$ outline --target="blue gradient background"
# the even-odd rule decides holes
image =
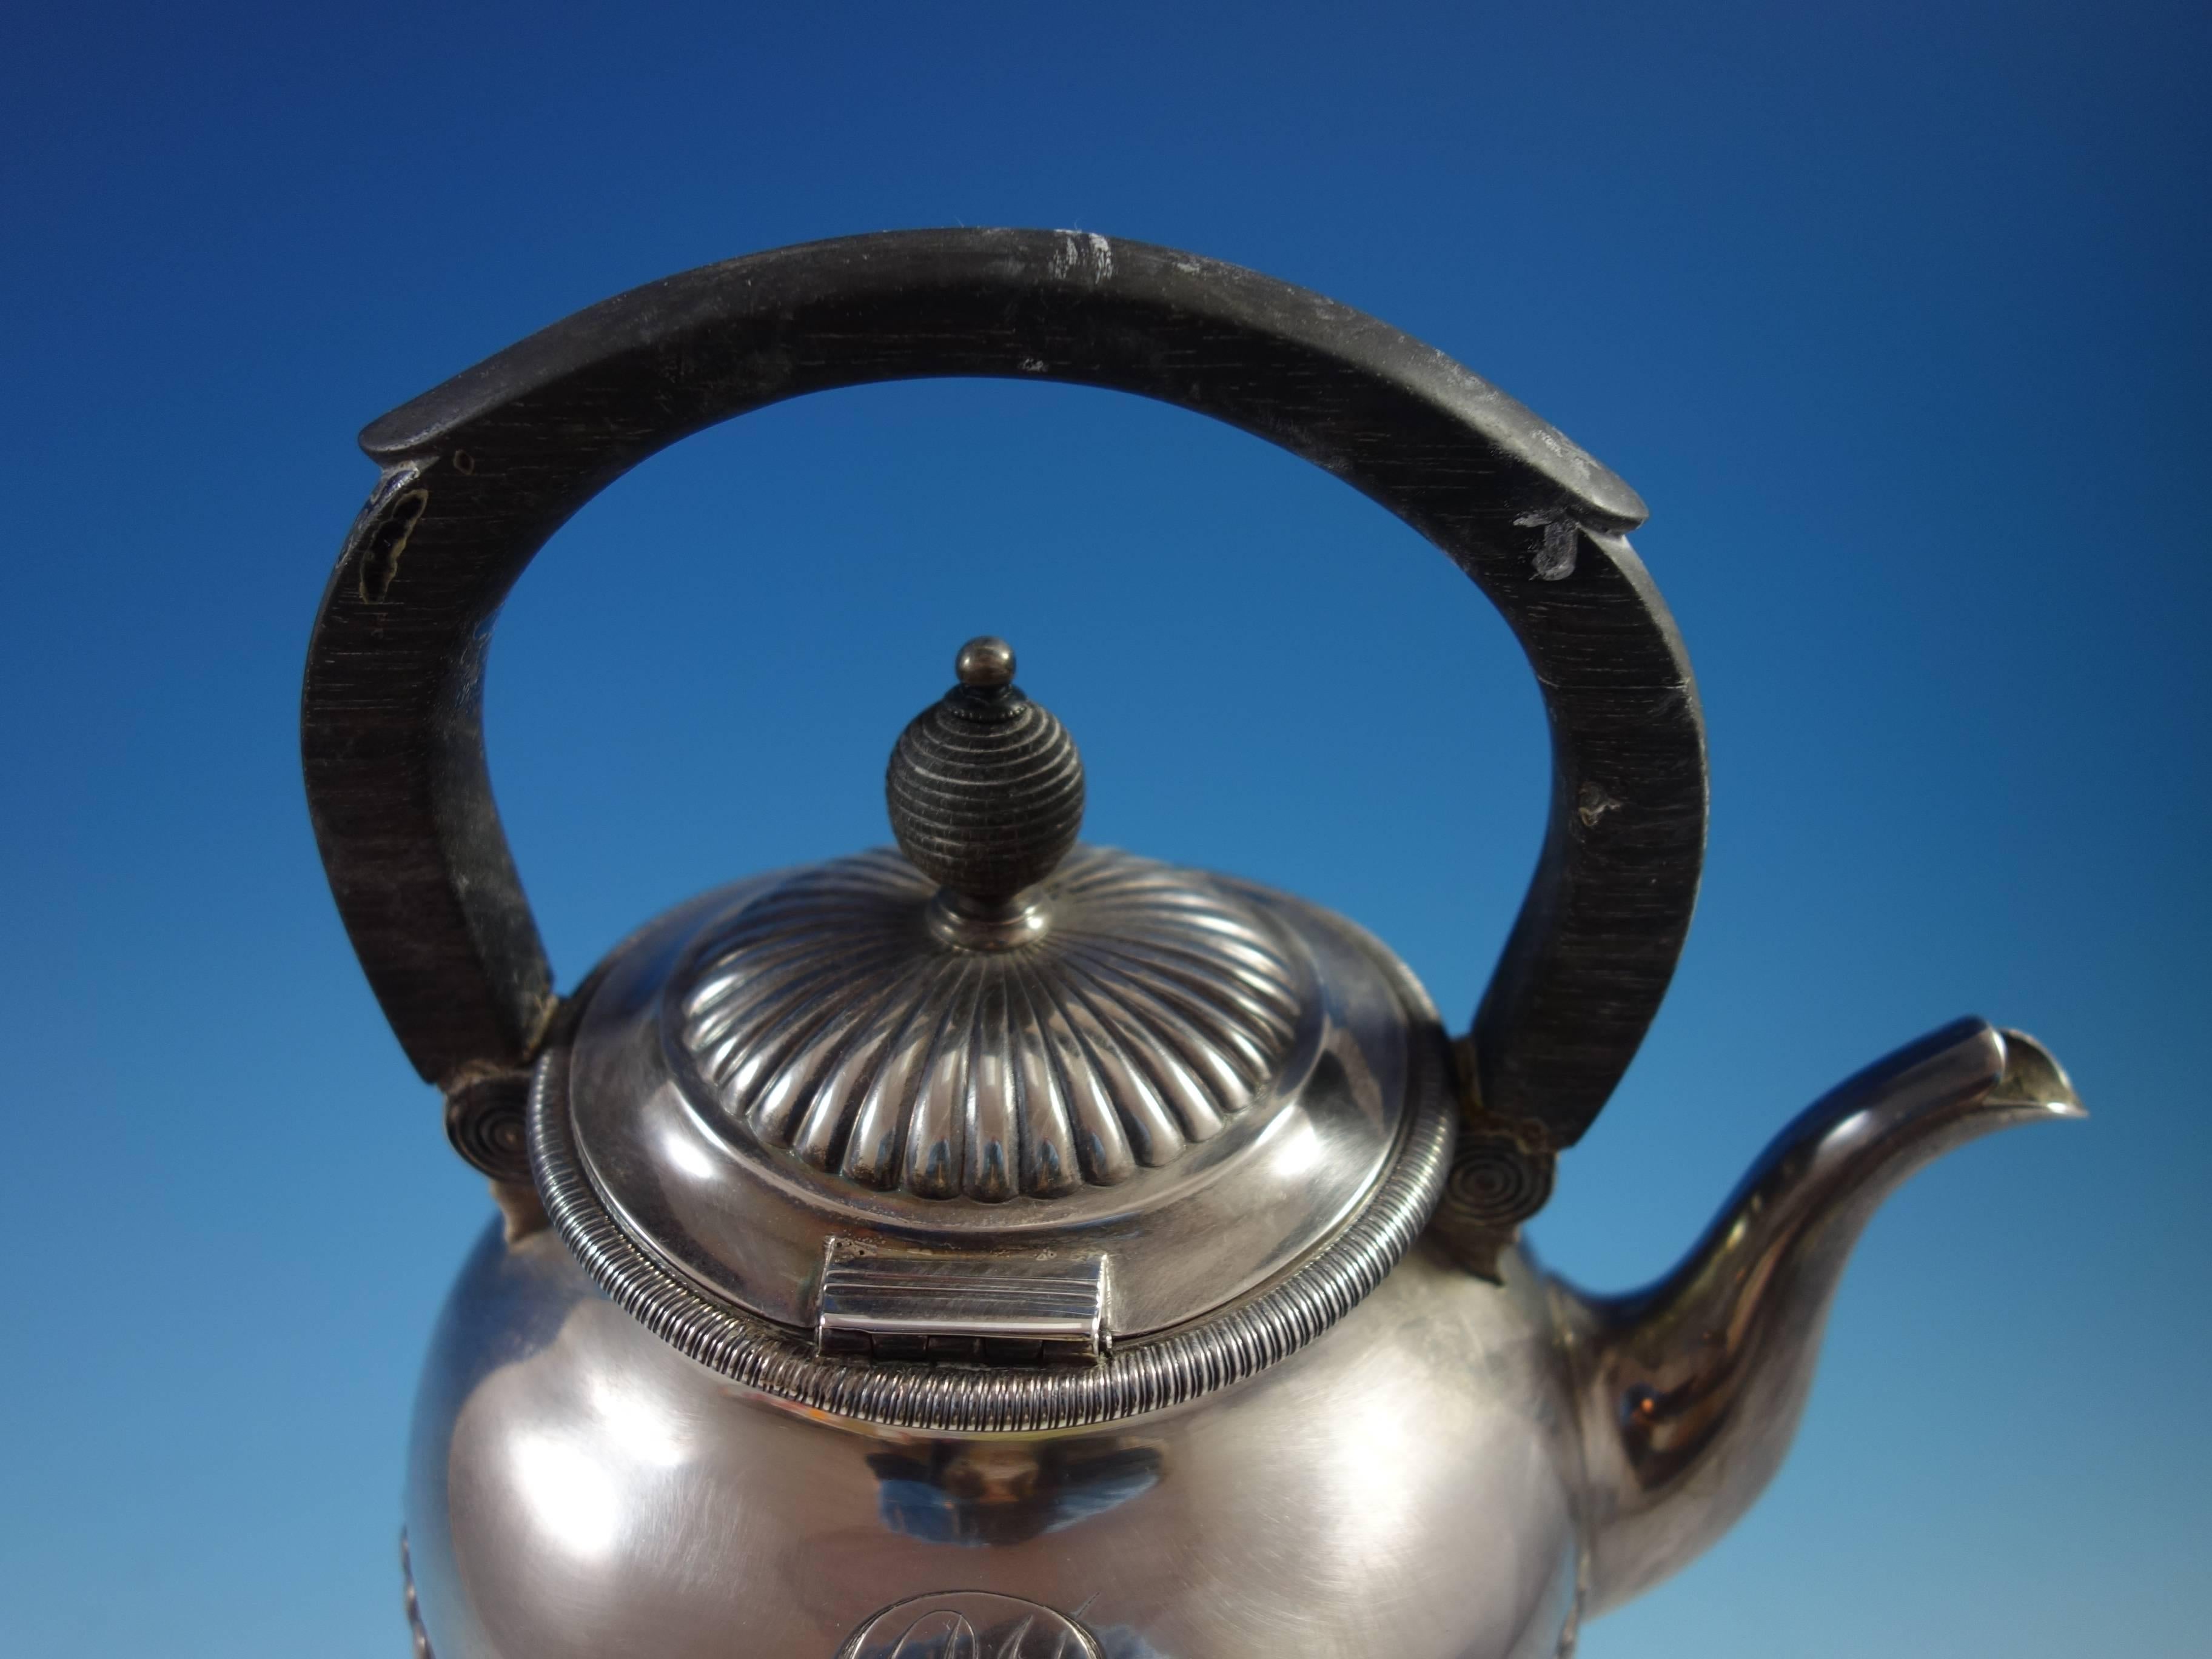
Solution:
[[[866,228],[957,222],[1068,225],[1190,247],[1319,289],[1436,343],[1565,428],[1653,504],[1638,545],[1674,606],[1698,667],[1713,742],[1714,829],[1705,901],[1671,1001],[1534,1237],[1563,1271],[1618,1288],[1664,1267],[1777,1125],[1844,1073],[1964,1011],[2035,1030],[2069,1063],[2096,1118],[1981,1144],[1919,1179],[1875,1223],[1842,1296],[1799,1449],[1761,1506],[1698,1566],[1586,1634],[1587,1657],[2200,1653],[2212,1607],[2206,1104],[2205,410],[2212,34],[2202,6],[896,9],[46,7],[15,15],[0,50],[0,403],[9,526],[0,644],[6,1268],[0,1648],[18,1655],[392,1656],[404,1651],[393,1544],[404,1428],[428,1322],[488,1205],[380,1021],[322,886],[297,784],[294,701],[307,626],[338,540],[373,479],[350,439],[365,420],[570,309],[683,266]],[[969,632],[1000,630],[1086,749],[1096,839],[1280,884],[1345,910],[1395,944],[1456,1018],[1473,1006],[1538,844],[1546,765],[1538,699],[1504,629],[1448,564],[1370,503],[1257,441],[1134,399],[1030,386],[935,383],[817,398],[722,428],[633,474],[562,532],[507,609],[488,714],[502,807],[564,983],[643,916],[709,883],[879,841],[882,757]]]

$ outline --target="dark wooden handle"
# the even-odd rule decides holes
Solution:
[[[1079,382],[1149,396],[1230,422],[1311,460],[1376,501],[1443,549],[1501,608],[1543,686],[1553,741],[1554,794],[1540,866],[1474,1024],[1480,1085],[1489,1109],[1542,1121],[1559,1146],[1579,1138],[1628,1066],[1663,995],[1687,928],[1702,864],[1707,790],[1701,718],[1686,658],[1667,609],[1621,534],[1645,515],[1635,492],[1533,414],[1440,353],[1364,314],[1248,270],[1158,247],[1069,232],[961,229],[876,234],[785,248],[687,272],[616,297],[544,330],[371,424],[361,441],[385,473],[345,543],[312,638],[303,696],[303,748],[311,812],[340,912],[386,1014],[420,1073],[449,1088],[527,1060],[553,1001],[551,974],[495,811],[481,739],[481,678],[489,631],[501,599],[541,544],[597,491],[658,449],[714,422],[805,392],[903,378],[984,376]]]

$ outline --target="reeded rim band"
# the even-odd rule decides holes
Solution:
[[[1254,1375],[1310,1343],[1370,1293],[1408,1249],[1437,1204],[1451,1159],[1455,1108],[1450,1093],[1417,1056],[1407,1121],[1382,1176],[1358,1214],[1300,1267],[1267,1288],[1168,1334],[1122,1343],[1097,1365],[1079,1370],[994,1370],[823,1358],[781,1327],[709,1298],[650,1256],[611,1215],[581,1168],[568,1115],[568,1048],[550,1048],[538,1062],[530,1094],[529,1146],[532,1171],[554,1228],[602,1290],[656,1335],[693,1359],[740,1383],[826,1413],[890,1426],[968,1432],[1026,1432],[1085,1426],[1186,1403]]]

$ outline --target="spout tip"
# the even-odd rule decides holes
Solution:
[[[2086,1120],[2089,1115],[2062,1066],[2043,1045],[2024,1033],[2006,1028],[1998,1031],[2006,1052],[2003,1074],[1989,1097],[1990,1104],[2014,1107],[2026,1117],[2055,1120]]]
[[[1599,1505],[1588,1606],[1613,1606],[1679,1567],[1742,1514],[1780,1465],[1808,1394],[1824,1318],[1856,1238],[1883,1200],[1917,1170],[1965,1143],[2019,1124],[2087,1116],[2063,1066],[2033,1037],[1971,1017],[1949,1023],[1865,1068],[1799,1115],[1765,1151],[1691,1255],[1662,1282],[1629,1297],[1583,1301],[1576,1318],[1589,1488]]]

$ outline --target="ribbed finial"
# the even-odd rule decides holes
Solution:
[[[908,726],[895,748],[886,777],[887,805],[894,833],[910,862],[927,878],[978,907],[1002,906],[1050,873],[1075,842],[1085,805],[1085,779],[1077,748],[1061,724],[1013,684],[1015,654],[1004,640],[981,635],[962,647],[954,664],[958,684]]]

